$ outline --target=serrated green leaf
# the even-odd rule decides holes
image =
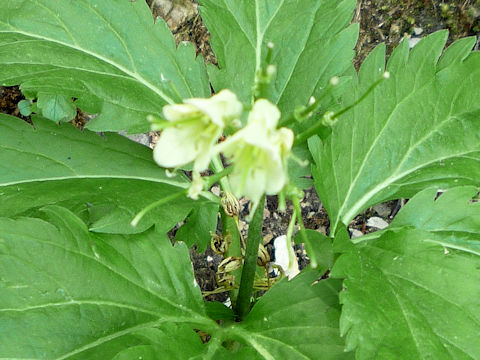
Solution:
[[[200,337],[190,328],[183,324],[174,324],[168,323],[157,329],[147,329],[139,331],[133,335],[141,339],[144,344],[138,345],[122,351],[115,356],[112,360],[130,360],[134,359],[149,360],[156,360],[160,358],[170,360],[183,360],[191,359],[202,354],[204,350]]]
[[[96,131],[114,131],[130,129],[140,132],[148,131],[149,125],[145,118],[149,114],[161,114],[163,104],[181,101],[177,93],[182,97],[209,97],[210,91],[202,57],[196,59],[193,44],[182,43],[177,49],[172,35],[164,21],[159,18],[155,23],[147,5],[144,1],[117,0],[113,1],[85,0],[70,2],[59,2],[55,0],[12,0],[3,3],[0,17],[0,84],[7,85],[21,84],[22,90],[30,95],[43,92],[77,98],[77,106],[89,113],[100,112],[100,116],[88,123],[86,127]]]
[[[449,52],[441,66],[436,65],[447,37],[447,32],[437,32],[425,38],[409,52],[406,41],[399,45],[390,58],[387,68],[391,75],[389,80],[382,83],[362,102],[340,118],[331,135],[324,143],[311,149],[316,165],[313,170],[317,190],[330,216],[333,232],[341,221],[346,224],[362,210],[374,204],[391,199],[412,196],[422,189],[433,186],[444,188],[461,185],[480,185],[480,106],[478,102],[480,90],[476,83],[480,73],[480,53],[471,53],[467,58],[464,43],[457,45],[458,53]],[[385,46],[380,44],[369,56],[361,67],[350,102],[361,96],[384,72]]]
[[[478,187],[469,186],[451,188],[445,191],[436,199],[437,189],[427,189],[417,194],[411,199],[407,203],[396,216],[388,228],[399,228],[405,226],[413,226],[419,229],[439,233],[466,233],[474,237],[480,236],[480,202],[472,202],[472,199],[476,198],[478,194]]]
[[[0,339],[0,358],[59,359],[102,359],[110,358],[121,350],[138,344],[137,332],[169,322],[191,324],[198,328],[215,328],[215,323],[206,317],[200,290],[195,284],[187,247],[183,245],[172,247],[168,237],[153,230],[134,236],[106,235],[92,235],[82,221],[64,208],[56,206],[44,207],[46,221],[34,218],[0,219]]]
[[[211,34],[211,43],[220,68],[209,67],[210,78],[216,91],[226,88],[230,88],[237,93],[241,100],[248,103],[252,103],[252,87],[254,83],[256,71],[264,65],[267,49],[267,43],[272,42],[274,46],[271,63],[277,67],[277,73],[269,99],[277,104],[284,115],[290,114],[296,106],[306,104],[311,95],[318,95],[332,76],[343,74],[350,65],[354,54],[352,50],[355,45],[358,34],[358,26],[354,25],[347,27],[351,20],[355,4],[354,0],[332,1],[304,0],[283,0],[279,1],[259,0],[245,1],[223,0],[201,0],[200,12]]]
[[[269,290],[258,302],[247,317],[244,322],[231,329],[232,333],[257,351],[256,359],[352,359],[354,354],[344,353],[344,341],[340,338],[338,325],[339,317],[338,292],[341,288],[341,283],[334,280],[325,280],[313,285],[313,283],[322,275],[315,271],[305,271],[290,281],[284,279]]]
[[[342,303],[341,328],[342,334],[346,333],[347,350],[357,348],[356,359],[478,359],[480,355],[480,343],[477,338],[480,330],[480,256],[452,249],[446,251],[443,246],[431,241],[437,235],[414,229],[403,229],[397,232],[387,231],[379,238],[357,244],[339,258],[333,268],[331,276],[346,278],[344,282],[345,291],[339,295]]]
[[[203,253],[210,244],[211,234],[216,232],[218,217],[219,205],[216,203],[210,202],[212,203],[202,203],[196,204],[186,220],[186,223],[178,229],[175,235],[175,241],[182,241],[186,243],[189,248],[195,244],[196,244],[198,253]]]
[[[38,93],[37,107],[41,110],[43,117],[44,117],[57,123],[60,122],[66,122],[70,121],[75,117],[76,113],[76,107],[71,97],[52,94],[42,93]]]
[[[45,119],[34,118],[35,128],[20,119],[5,115],[0,115],[0,216],[12,216],[48,204],[62,204],[77,211],[89,214],[91,229],[99,232],[122,233],[133,233],[143,231],[155,223],[160,223],[166,231],[185,218],[195,203],[184,196],[163,206],[158,207],[144,217],[136,228],[130,227],[130,222],[138,211],[153,202],[174,193],[184,191],[189,185],[188,179],[180,175],[170,178],[153,162],[151,149],[133,142],[119,135],[109,134],[102,137],[89,131],[81,132],[69,124],[58,126]]]
[[[375,232],[354,240],[354,242],[361,242],[380,237],[387,231],[398,231],[404,228],[411,227],[431,232],[435,236],[430,241],[440,244],[446,248],[452,248],[472,253],[480,256],[480,202],[474,202],[473,199],[478,198],[478,188],[469,186],[449,188],[437,198],[437,190],[433,188],[425,189],[414,196],[400,211],[387,229]]]

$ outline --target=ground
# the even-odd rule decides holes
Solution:
[[[357,68],[369,52],[380,42],[386,42],[388,55],[404,36],[417,38],[443,28],[450,29],[449,43],[459,38],[472,35],[480,37],[480,0],[446,0],[442,1],[426,0],[359,0],[355,12],[353,21],[360,23],[360,34],[356,49],[357,53],[354,63]],[[159,16],[164,18],[174,34],[176,41],[192,41],[196,46],[197,52],[205,58],[207,62],[217,64],[209,44],[209,35],[198,13],[198,3],[194,0],[146,0],[155,18]],[[276,197],[269,197],[266,204],[264,233],[266,245],[272,256],[272,239],[285,233],[291,214],[291,208],[285,213],[276,212]],[[197,281],[204,291],[210,291],[216,288],[215,271],[221,258],[209,250],[204,254],[198,254],[192,250],[192,257]],[[404,202],[400,200],[386,203],[369,209],[357,217],[349,227],[354,236],[371,231],[375,228],[368,225],[367,221],[373,217],[390,222]],[[328,218],[314,189],[307,191],[302,207],[306,227],[327,234],[329,225]],[[23,97],[18,87],[0,88],[0,112],[22,117],[18,111],[17,104]],[[308,261],[303,250],[297,247],[300,266],[304,267]],[[85,121],[85,114],[80,111],[74,123],[80,128]],[[226,293],[208,297],[222,301],[226,299]],[[248,204],[244,203],[243,215],[248,212]],[[244,231],[249,225],[245,222],[241,222]],[[476,50],[480,48],[480,38],[476,45]]]

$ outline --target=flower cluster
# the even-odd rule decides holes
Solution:
[[[167,168],[178,167],[193,162],[194,180],[189,191],[189,197],[196,198],[202,189],[202,183],[199,172],[206,170],[213,157],[222,152],[233,164],[233,170],[229,177],[233,192],[238,197],[245,196],[257,204],[263,194],[278,194],[288,181],[286,164],[294,139],[293,132],[286,128],[276,129],[281,114],[277,107],[265,99],[257,99],[248,115],[247,125],[222,142],[217,143],[225,128],[233,122],[238,122],[244,107],[230,90],[223,90],[209,99],[186,99],[183,104],[166,105],[163,110],[166,120],[172,123],[163,131],[154,150],[154,159],[159,165]]]

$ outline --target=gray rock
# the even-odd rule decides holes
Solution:
[[[382,229],[386,228],[389,224],[383,219],[379,217],[372,217],[367,220],[367,226],[370,227],[376,228],[381,230]]]

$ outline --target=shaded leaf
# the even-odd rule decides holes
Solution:
[[[129,360],[133,359],[152,360],[156,360],[160,357],[166,359],[178,360],[191,359],[197,356],[201,356],[204,350],[200,337],[188,326],[181,324],[171,324],[169,323],[155,329],[145,329],[139,331],[133,335],[140,338],[144,344],[135,346],[122,351],[115,356],[112,360]]]
[[[347,224],[361,211],[371,205],[391,199],[413,196],[417,192],[428,187],[446,188],[461,185],[480,185],[480,106],[478,102],[480,88],[476,85],[480,72],[480,53],[466,53],[465,42],[455,48],[458,53],[446,52],[444,61],[437,65],[448,33],[441,31],[426,37],[409,52],[407,42],[402,42],[390,57],[387,68],[391,75],[390,79],[382,83],[362,102],[340,118],[331,135],[326,141],[311,148],[316,165],[313,170],[317,190],[330,216],[333,233],[340,222]],[[345,103],[352,102],[366,91],[384,73],[385,47],[381,44],[371,53],[362,66],[356,79],[352,98]]]
[[[313,285],[312,284],[322,275],[315,271],[305,271],[290,281],[284,280],[277,284],[259,300],[243,323],[232,329],[232,333],[257,351],[256,359],[348,359],[353,358],[353,354],[344,353],[344,341],[340,338],[338,325],[339,317],[338,291],[341,287],[341,283],[335,280],[325,280]]]
[[[318,265],[316,270],[321,273],[324,273],[332,267],[334,258],[333,249],[332,239],[315,230],[306,229],[304,230],[312,250],[314,251],[316,260]],[[300,244],[304,242],[303,237],[299,231],[295,236],[294,240],[296,244]]]
[[[57,206],[48,206],[44,210],[47,221],[33,218],[0,219],[0,314],[0,358],[59,358],[92,359],[109,358],[123,349],[139,344],[138,333],[145,329],[157,327],[167,322],[187,323],[198,328],[216,326],[205,314],[200,289],[195,285],[187,247],[183,245],[172,247],[167,237],[153,230],[134,236],[106,235],[96,236],[90,233],[80,219],[67,210]]]
[[[356,242],[364,241],[382,236],[386,231],[398,231],[403,228],[410,227],[428,231],[434,236],[430,241],[440,244],[446,248],[456,249],[475,254],[480,256],[480,202],[473,202],[472,199],[478,198],[478,188],[470,186],[449,188],[436,199],[437,190],[433,188],[425,189],[414,196],[401,210],[386,230],[375,232],[354,240]]]
[[[204,202],[200,202],[196,204],[186,220],[186,223],[178,229],[175,235],[175,241],[183,241],[190,247],[196,244],[198,253],[203,253],[210,244],[211,234],[216,232],[218,218],[219,204],[211,202],[209,203]]]
[[[480,256],[453,249],[446,251],[443,246],[431,241],[437,235],[415,229],[403,229],[395,232],[391,231],[384,232],[380,238],[362,242],[354,246],[336,261],[331,276],[346,278],[344,282],[345,291],[339,295],[343,306],[341,320],[341,333],[347,334],[346,343],[349,350],[357,349],[356,359],[478,359],[480,355],[480,343],[477,335],[480,331]]]
[[[101,113],[98,117],[88,123],[87,127],[96,131],[116,131],[126,129],[138,132],[148,131],[149,125],[145,118],[149,114],[161,114],[163,104],[181,101],[176,92],[182,97],[209,97],[210,91],[202,57],[195,59],[195,50],[192,44],[182,43],[177,50],[173,37],[164,21],[159,18],[155,24],[145,1],[116,0],[112,2],[92,0],[82,0],[71,2],[59,2],[55,0],[13,0],[4,2],[0,18],[0,85],[19,85],[30,99],[40,92],[78,98],[76,105],[88,113]]]
[[[211,44],[218,61],[218,68],[211,66],[209,72],[212,83],[216,91],[226,88],[233,90],[246,103],[252,103],[252,88],[257,70],[264,66],[268,42],[274,43],[274,47],[271,61],[277,68],[277,74],[273,84],[270,100],[277,104],[284,115],[290,114],[296,106],[306,104],[311,95],[318,95],[332,76],[341,75],[350,67],[354,54],[353,50],[358,36],[358,28],[355,24],[349,27],[356,1],[351,0],[333,1],[299,0],[270,1],[266,0],[245,1],[219,0],[201,0],[200,12],[211,34]]]
[[[110,134],[103,137],[88,131],[81,132],[68,124],[59,127],[50,121],[34,117],[35,128],[22,120],[5,115],[0,115],[0,212],[0,216],[13,216],[44,205],[60,203],[80,213],[87,213],[92,230],[105,232],[122,233],[142,232],[156,222],[162,223],[166,231],[185,218],[195,202],[183,196],[175,202],[157,208],[143,218],[136,228],[130,227],[130,222],[136,213],[152,202],[177,192],[184,191],[189,185],[189,181],[183,176],[167,177],[164,171],[153,162],[151,149],[133,142],[119,135]]]
[[[38,93],[38,99],[36,103],[37,107],[41,110],[42,116],[46,118],[55,122],[66,122],[70,121],[75,117],[76,113],[76,107],[71,98],[65,96],[42,93]]]

